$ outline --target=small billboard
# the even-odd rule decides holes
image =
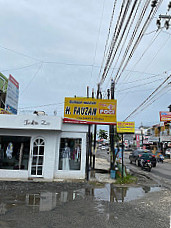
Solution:
[[[117,133],[134,133],[135,131],[135,122],[117,122]]]
[[[100,99],[88,98],[76,97],[78,98],[71,98],[67,97],[66,99],[65,97],[64,116],[64,122],[78,123],[85,124],[99,124],[116,125],[116,109],[117,101],[115,100]]]
[[[160,121],[166,122],[169,121],[167,122],[171,121],[171,112],[165,111],[160,111],[159,113],[160,117]]]
[[[2,108],[0,108],[0,114],[12,114],[6,110]]]
[[[17,114],[18,105],[19,93],[19,84],[12,75],[9,75],[7,91],[5,105],[5,109],[11,113],[13,114]]]

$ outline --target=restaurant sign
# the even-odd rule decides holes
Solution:
[[[115,100],[100,99],[88,98],[67,98],[69,97],[65,98],[64,113],[64,122],[78,123],[89,124],[99,124],[116,125],[116,109],[117,101]]]

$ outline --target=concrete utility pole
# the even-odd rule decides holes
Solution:
[[[115,149],[114,146],[115,142],[114,144],[114,125],[110,125],[110,129],[109,127],[110,131],[110,141],[111,151],[113,156],[113,160],[111,160],[111,164],[110,168],[113,168],[114,164]],[[111,99],[114,99],[115,85],[114,81],[112,79],[111,81]]]
[[[169,108],[169,112],[171,112],[171,105],[169,105],[168,108]]]

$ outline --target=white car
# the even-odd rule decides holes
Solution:
[[[101,149],[104,150],[107,148],[104,146],[102,146]]]
[[[166,154],[167,155],[171,155],[171,148],[170,148],[166,149],[165,155]]]

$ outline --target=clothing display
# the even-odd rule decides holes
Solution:
[[[13,148],[13,144],[10,142],[7,147],[6,152],[7,157],[8,159],[12,159]]]
[[[70,148],[67,146],[66,146],[63,151],[62,156],[62,170],[70,170],[69,162],[70,156]]]

